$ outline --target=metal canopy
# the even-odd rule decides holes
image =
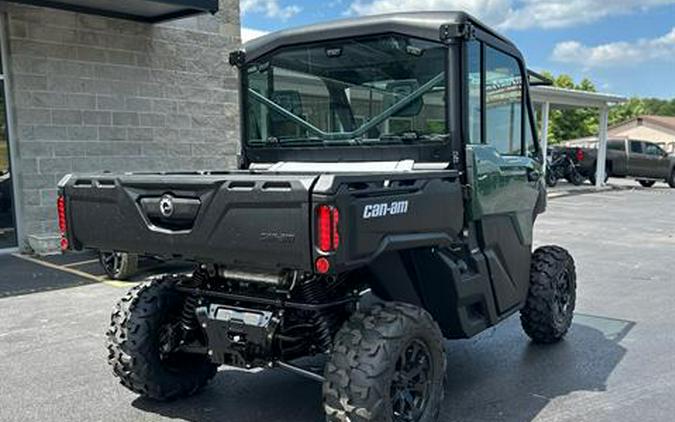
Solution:
[[[584,91],[547,86],[535,86],[530,89],[531,98],[534,103],[549,103],[556,106],[601,108],[606,106],[625,102],[626,98],[618,95]]]
[[[596,187],[601,188],[604,184],[604,179],[606,160],[609,106],[625,102],[627,98],[617,95],[560,88],[549,86],[531,86],[530,93],[532,102],[541,104],[542,127],[541,132],[541,145],[545,158],[548,147],[548,141],[547,136],[549,120],[549,113],[552,105],[558,108],[575,107],[587,107],[599,109],[599,140],[596,171]]]
[[[201,13],[216,13],[218,9],[218,0],[7,0],[12,2],[59,9],[76,12],[150,23],[154,23],[188,16]]]

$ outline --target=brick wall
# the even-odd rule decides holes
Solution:
[[[18,160],[13,172],[20,185],[20,209],[25,235],[56,235],[55,204],[56,184],[63,175],[69,172],[186,170],[231,168],[234,164],[239,134],[236,72],[228,66],[228,54],[240,43],[239,2],[235,0],[221,0],[221,11],[215,16],[200,16],[157,25],[151,25],[42,8],[11,4],[7,6],[8,38]]]

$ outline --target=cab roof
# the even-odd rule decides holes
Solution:
[[[327,40],[390,33],[394,33],[411,36],[432,41],[441,41],[441,26],[446,25],[469,24],[507,45],[520,56],[520,53],[512,42],[467,13],[456,11],[433,11],[429,12],[411,12],[384,14],[336,20],[328,22],[277,31],[252,40],[244,44],[241,50],[245,53],[247,63],[281,47]]]

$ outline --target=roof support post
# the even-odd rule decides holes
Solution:
[[[541,116],[542,122],[541,129],[540,142],[542,153],[543,165],[543,172],[545,175],[548,170],[547,166],[548,136],[550,106],[550,102],[543,102],[541,105]]]
[[[598,189],[603,186],[605,182],[605,176],[607,149],[608,127],[608,116],[609,110],[607,105],[600,108],[599,131],[599,137],[596,170],[596,181],[595,185]]]

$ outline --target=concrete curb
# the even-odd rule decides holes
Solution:
[[[606,185],[597,189],[595,186],[590,186],[581,188],[565,190],[564,191],[552,192],[547,195],[547,199],[554,199],[572,196],[587,194],[606,192],[616,191],[631,190],[636,189],[636,187],[628,186]]]

